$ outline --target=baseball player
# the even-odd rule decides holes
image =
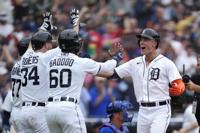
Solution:
[[[131,60],[126,63],[119,66],[112,72],[100,75],[104,77],[117,78],[131,77],[134,84],[134,90],[136,97],[137,101],[140,105],[139,110],[137,128],[137,133],[165,133],[167,129],[170,120],[171,114],[170,99],[170,95],[176,96],[180,95],[184,92],[185,88],[182,78],[179,73],[174,63],[170,60],[164,56],[158,53],[157,50],[160,40],[160,35],[154,30],[149,28],[145,28],[141,34],[137,35],[139,48],[140,46],[142,56],[136,58]]]
[[[23,128],[19,121],[21,117],[21,102],[20,91],[21,87],[20,66],[20,60],[16,62],[11,71],[12,90],[13,91],[9,91],[4,101],[4,103],[2,107],[2,109],[6,110],[7,112],[11,112],[11,124],[12,124],[14,128],[17,133],[23,133]],[[30,39],[29,37],[26,37],[22,39],[17,46],[18,51],[20,56],[22,56],[26,51],[29,45]],[[9,121],[9,116],[8,119]]]
[[[51,59],[48,65],[49,71],[50,88],[49,89],[49,96],[47,108],[47,121],[49,125],[50,132],[54,133],[55,132],[73,133],[86,132],[85,124],[84,119],[78,105],[80,97],[80,94],[84,79],[87,73],[91,73],[91,74],[95,75],[99,72],[104,72],[112,70],[117,64],[115,60],[110,60],[104,63],[98,63],[90,59],[86,58],[81,58],[77,56],[78,51],[79,52],[81,44],[80,45],[78,34],[73,30],[66,30],[61,32],[58,40],[62,53],[58,55]]]
[[[133,108],[133,106],[130,102],[126,101],[115,101],[111,103],[107,106],[107,113],[110,120],[110,122],[103,124],[99,129],[99,133],[129,133],[129,131],[127,127],[123,125],[121,125],[125,122],[131,122],[132,118],[133,115],[129,115],[127,111],[128,111],[128,110]]]
[[[26,53],[22,56],[20,64],[21,66],[21,83],[22,103],[22,107],[21,111],[22,115],[21,122],[24,128],[24,132],[29,132],[48,133],[48,128],[45,116],[45,105],[47,100],[48,94],[48,84],[46,78],[48,74],[46,70],[46,66],[43,62],[42,58],[43,54],[42,52],[46,52],[51,46],[50,42],[51,42],[52,38],[49,32],[39,31],[32,36],[31,42],[33,49],[28,49]]]
[[[70,29],[62,31],[59,35],[58,40],[59,46],[62,52],[58,54],[48,62],[49,75],[49,95],[47,109],[47,120],[49,128],[51,133],[86,133],[86,128],[83,115],[82,114],[79,107],[79,102],[81,89],[83,85],[84,79],[87,73],[91,73],[91,74],[95,75],[99,73],[113,70],[117,64],[117,62],[121,59],[120,56],[115,56],[115,59],[109,60],[104,63],[99,63],[87,58],[81,58],[77,56],[79,52],[82,45],[77,31]],[[71,15],[73,21],[77,21],[72,23],[74,27],[75,26],[79,25],[79,17],[78,10],[72,10]],[[116,44],[113,50],[113,53],[117,53],[118,51],[122,49],[120,44]]]
[[[48,95],[48,82],[47,77],[48,73],[46,69],[46,65],[45,63],[47,59],[44,55],[45,52],[52,48],[52,37],[50,33],[48,31],[50,26],[50,30],[51,28],[51,19],[52,15],[49,13],[45,13],[44,17],[44,21],[40,31],[36,32],[32,37],[31,40],[32,50],[30,47],[22,57],[20,62],[21,74],[21,83],[22,107],[21,112],[22,116],[20,120],[21,123],[25,132],[27,132],[48,133],[49,131],[46,120],[45,113],[46,109],[45,106],[47,101]],[[57,50],[52,50],[55,51]]]

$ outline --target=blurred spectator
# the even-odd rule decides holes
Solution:
[[[175,60],[177,55],[176,54],[176,53],[172,46],[171,47],[171,42],[169,40],[165,39],[162,44],[161,46],[160,53],[161,53],[167,57],[172,60]]]
[[[123,45],[126,50],[129,57],[131,58],[138,57],[136,56],[140,55],[138,45],[137,38],[136,40],[135,35],[139,33],[140,31],[140,29],[138,27],[138,23],[137,19],[126,16],[125,16],[123,20],[123,32],[121,36],[121,41]]]
[[[14,65],[14,61],[15,61],[13,57],[14,56],[16,60],[18,57],[18,51],[16,49],[18,48],[14,47],[10,47],[12,48],[12,52],[13,52],[12,54],[10,50],[9,52],[8,45],[3,45],[2,48],[2,52],[3,50],[2,54],[3,58],[2,59],[2,64],[3,62],[6,64],[4,64],[9,71],[11,70],[13,65]]]
[[[188,75],[192,75],[195,71],[195,69],[194,69],[197,63],[196,58],[196,53],[195,55],[194,51],[190,45],[191,45],[189,41],[189,39],[183,38],[180,43],[182,44],[182,51],[180,52],[181,51],[177,52],[180,53],[176,55],[178,55],[175,61],[176,64],[179,71],[182,72],[183,70],[183,63],[185,66],[185,71]],[[188,62],[185,62],[186,61]]]
[[[150,21],[148,21],[147,26],[148,27],[154,27],[155,28],[156,26],[156,29],[160,29],[165,22],[164,13],[165,10],[164,9],[162,6],[159,6],[155,7],[155,15],[152,16]]]
[[[142,29],[146,27],[148,22],[148,19],[149,21],[154,13],[154,8],[152,0],[136,0],[136,2],[134,6],[135,12],[135,17],[137,18],[138,22],[138,23],[139,28],[143,28]]]
[[[111,15],[117,15],[126,14],[124,13],[128,14],[133,15],[132,1],[128,0],[110,0],[109,5],[109,10],[111,13]]]
[[[182,126],[182,128],[177,131],[178,130],[174,130],[173,133],[199,133],[199,129],[197,121],[193,112],[192,109],[193,108],[192,105],[193,98],[191,97],[187,97],[187,106],[184,112],[184,117],[182,118],[184,118]]]
[[[192,14],[190,13],[183,14],[186,16],[182,16],[184,17],[177,23],[176,28],[176,33],[178,36],[182,36],[186,33],[184,32],[187,27],[193,22],[198,18],[196,17],[200,14],[197,12],[193,12]]]
[[[7,23],[7,16],[6,12],[2,11],[1,13],[0,11],[0,36],[1,36],[5,38],[10,34],[12,33],[14,28],[12,24]]]
[[[102,48],[109,48],[111,45],[112,44],[115,42],[116,42],[120,41],[120,37],[122,30],[122,29],[118,24],[116,21],[118,20],[112,19],[111,17],[105,22],[104,26],[105,32],[102,36]]]
[[[7,75],[5,75],[9,72],[8,71],[5,67],[5,64],[1,62],[0,65],[0,111],[2,112],[1,106],[2,106],[3,101],[5,98],[7,94],[8,90],[7,87],[8,89],[7,79]],[[0,131],[2,128],[2,116],[0,116]]]
[[[99,56],[100,52],[100,51],[102,48],[102,41],[101,43],[102,39],[100,33],[99,33],[96,31],[97,25],[93,19],[91,17],[91,20],[87,21],[86,31],[87,29],[89,39],[88,44],[88,49],[87,47],[88,52],[92,58],[97,58]]]
[[[7,76],[8,71],[5,66],[5,64],[1,62],[0,65],[0,96],[1,94],[0,99],[2,98],[3,101],[5,97],[6,97],[7,93],[10,89],[10,85],[9,87],[10,82],[8,82],[8,74]]]
[[[12,0],[12,3],[14,7],[14,12],[13,10],[14,16],[14,21],[17,21],[22,20],[23,16],[24,16],[28,15],[29,11],[29,1],[25,0]]]
[[[197,35],[194,37],[195,41],[193,46],[194,48],[196,53],[200,53],[200,32],[198,32],[194,35]]]
[[[91,97],[88,91],[89,88],[92,83],[93,79],[93,76],[89,74],[85,77],[85,78],[82,90],[81,89],[80,104],[80,108],[84,117],[87,117],[88,115],[88,105],[91,100]]]
[[[107,113],[106,115],[106,108],[107,106],[110,102],[115,100],[115,98],[112,94],[112,92],[108,90],[106,82],[108,81],[104,78],[99,77],[95,77],[94,82],[95,83],[93,87],[89,90],[89,93],[91,97],[91,100],[89,104],[89,117],[106,117]]]
[[[160,2],[161,6],[165,7],[164,8],[164,16],[163,14],[164,19],[168,21],[169,20],[174,20],[176,17],[176,13],[175,4],[173,0],[163,0],[161,1]]]
[[[37,18],[33,18],[35,17],[31,14],[28,15],[23,17],[23,20],[21,24],[22,25],[22,29],[24,33],[24,34],[28,34],[28,35],[32,33],[30,32],[36,32],[37,30],[38,24],[37,26],[37,21],[33,20]]]
[[[3,12],[1,11],[6,12],[7,16],[6,18],[8,23],[12,23],[13,21],[13,9],[12,0],[0,0],[0,12]]]

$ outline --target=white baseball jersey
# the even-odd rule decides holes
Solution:
[[[100,71],[104,71],[105,70],[105,66],[101,64],[105,64],[113,64],[112,66],[108,66],[113,70],[116,65],[116,61],[114,60],[109,60],[108,63],[99,63],[93,60],[86,58],[81,58],[74,54],[70,53],[60,53],[62,54],[58,55],[51,59],[48,66],[49,70],[49,78],[50,82],[49,87],[49,97],[53,97],[60,96],[66,97],[66,96],[79,99],[82,86],[83,86],[84,79],[87,73],[89,73],[95,75]]]
[[[24,55],[22,56],[20,66],[21,64],[21,75],[22,81],[21,85],[22,89],[21,88],[22,94],[22,101],[28,101],[41,102],[45,102],[47,101],[48,93],[48,78],[47,63],[51,57],[56,55],[55,53],[59,52],[60,51],[59,48],[55,48],[57,49],[49,50],[51,51],[50,53],[52,54],[49,54],[49,51],[48,52],[44,53],[39,52],[35,52],[31,49],[28,49]]]
[[[21,96],[20,92],[21,94],[20,88],[21,90],[21,80],[20,65],[20,61],[17,61],[13,67],[11,71],[11,75],[12,87],[12,94],[13,104],[15,107],[19,107],[21,104],[21,99],[20,94]]]
[[[99,72],[104,72],[109,71],[114,69],[116,65],[116,61],[114,60],[110,60],[104,63],[99,63],[93,60],[86,58],[81,58],[74,54],[70,53],[62,53],[62,52],[50,60],[48,64],[49,74],[49,97],[59,98],[62,97],[68,97],[75,98],[79,102],[81,90],[83,85],[84,79],[87,73],[89,73],[95,75]],[[47,121],[49,126],[50,132],[55,133],[53,132],[59,133],[57,132],[69,133],[73,132],[80,133],[87,133],[86,129],[85,122],[84,118],[80,110],[79,105],[72,102],[49,102],[47,106]],[[69,114],[66,116],[65,118],[65,114]]]
[[[169,83],[177,79],[181,79],[181,76],[178,71],[174,63],[170,60],[162,55],[158,55],[149,65],[146,65],[145,60],[145,56],[138,57],[134,59],[133,59],[126,63],[121,65],[115,69],[120,78],[131,76],[133,81],[135,94],[138,102],[142,102],[141,101],[145,102],[160,101],[168,99],[170,99],[169,92]]]
[[[47,76],[46,66],[43,62],[40,56],[42,56],[42,53],[35,53],[32,49],[28,49],[21,59],[21,74],[22,78],[21,83],[22,101],[28,101],[41,102],[45,102],[47,99],[47,89],[46,74]]]

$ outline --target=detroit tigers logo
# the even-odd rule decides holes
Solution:
[[[151,68],[150,73],[150,80],[155,80],[159,79],[160,69],[158,68]]]

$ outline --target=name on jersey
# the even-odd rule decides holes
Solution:
[[[59,58],[51,60],[49,64],[51,66],[49,67],[58,66],[72,66],[74,62],[74,59],[66,58]]]
[[[25,56],[22,61],[22,65],[24,65],[37,64],[38,62],[39,56],[31,56],[26,58]]]
[[[12,72],[11,70],[11,75],[16,75],[20,76],[20,68],[18,67],[13,67]]]

